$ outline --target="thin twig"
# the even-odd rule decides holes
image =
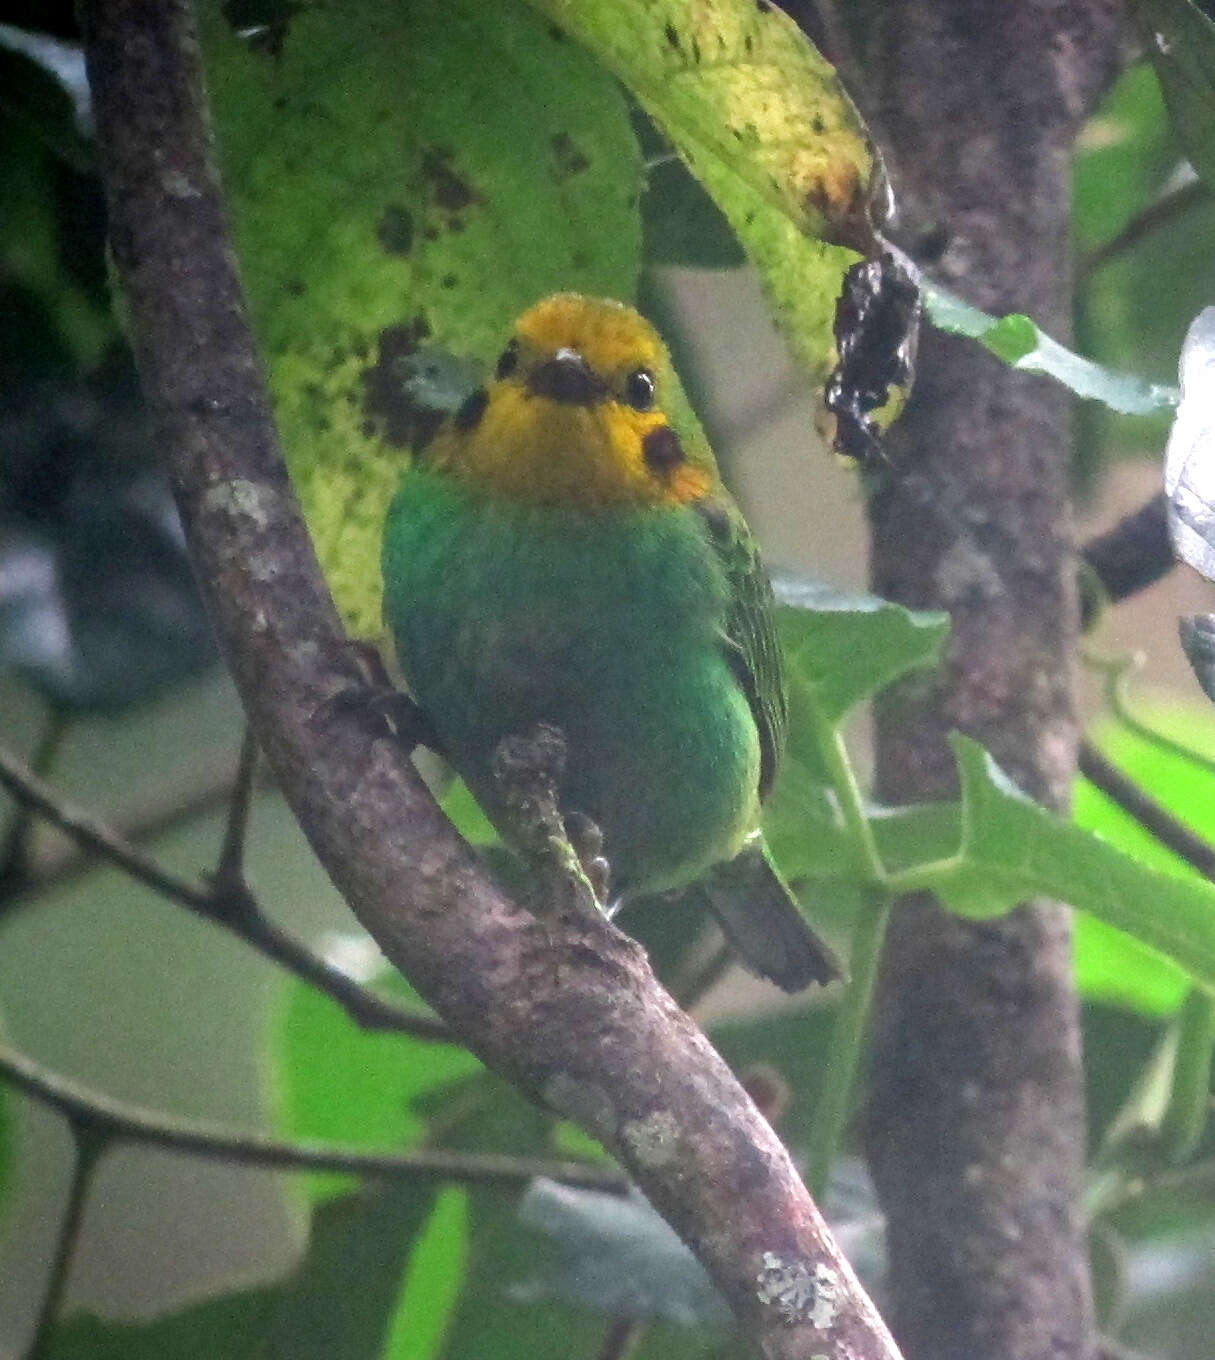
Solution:
[[[1079,258],[1076,264],[1075,277],[1077,284],[1083,283],[1108,262],[1127,251],[1153,232],[1174,221],[1185,212],[1208,199],[1210,191],[1202,181],[1195,179],[1163,194],[1134,217],[1112,238]]]
[[[65,1207],[59,1224],[53,1257],[39,1309],[33,1335],[25,1353],[26,1360],[39,1360],[47,1351],[68,1283],[83,1220],[84,1211],[93,1176],[109,1141],[108,1134],[71,1115],[69,1121],[74,1147],[73,1167]]]
[[[822,1070],[810,1135],[808,1183],[817,1199],[825,1197],[832,1164],[847,1128],[855,1084],[875,995],[882,948],[893,905],[889,892],[873,887],[867,891],[854,922],[849,959],[850,978],[835,1014],[827,1061]]]
[[[122,839],[135,846],[158,838],[209,814],[230,806],[231,780],[226,771],[213,777],[203,786],[188,790],[178,800],[151,808],[115,830]],[[93,870],[102,858],[97,853],[75,842],[69,843],[58,842],[35,855],[23,880],[7,889],[0,888],[0,913],[27,902],[31,897],[70,884]],[[273,780],[263,771],[256,780],[256,787],[261,790],[273,789]]]
[[[1089,740],[1083,740],[1078,751],[1078,768],[1082,774],[1163,844],[1206,878],[1215,880],[1215,846],[1192,831],[1115,766]]]
[[[433,1017],[416,1014],[380,997],[316,955],[266,917],[253,895],[242,885],[199,885],[170,872],[102,821],[64,801],[11,754],[0,749],[0,785],[18,801],[73,838],[89,851],[102,857],[166,899],[230,930],[280,966],[331,996],[363,1028],[398,1032],[436,1041],[451,1041],[447,1026]]]
[[[409,1176],[466,1183],[525,1184],[540,1175],[571,1185],[607,1191],[624,1191],[628,1180],[614,1168],[587,1162],[446,1151],[428,1148],[405,1151],[369,1151],[311,1141],[289,1141],[254,1133],[237,1132],[209,1122],[180,1120],[116,1100],[49,1071],[26,1056],[0,1044],[0,1075],[27,1094],[61,1112],[72,1124],[113,1138],[246,1166],[292,1170],[325,1171],[377,1176]]]
[[[251,728],[247,722],[244,727],[236,774],[233,783],[225,833],[214,881],[219,885],[244,884],[244,863],[247,832],[259,752]]]
[[[0,847],[0,902],[26,883],[30,873],[30,834],[35,814],[31,808],[19,802]],[[48,713],[45,725],[30,759],[30,767],[39,777],[48,773],[68,731],[69,721],[62,708],[53,707]]]

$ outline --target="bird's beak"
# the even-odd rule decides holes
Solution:
[[[528,376],[527,387],[533,395],[544,396],[563,403],[590,406],[606,392],[605,384],[591,369],[584,358],[576,349],[562,347],[550,358],[537,365]]]

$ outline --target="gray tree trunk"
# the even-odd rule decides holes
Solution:
[[[1090,1360],[1095,1343],[1080,1198],[1085,1139],[1077,1004],[1070,980],[1070,927],[1063,907],[1036,902],[995,923],[971,923],[948,917],[928,898],[902,902],[892,925],[876,1017],[876,1050],[864,1127],[867,1150],[890,1225],[892,1325],[911,1360]],[[912,606],[948,608],[954,624],[940,684],[907,683],[889,697],[877,716],[879,796],[899,802],[952,795],[956,781],[945,735],[956,728],[982,740],[1022,788],[1053,807],[1065,807],[1074,768],[1076,728],[1072,689],[1076,622],[1075,565],[1068,492],[1069,402],[1051,382],[1013,372],[974,345],[929,331],[924,337],[916,396],[890,441],[891,470],[871,502],[872,578],[877,592]],[[902,217],[896,236],[934,277],[988,312],[1026,311],[1058,337],[1069,332],[1069,163],[1074,133],[1114,71],[1120,15],[1107,0],[889,0],[874,8],[859,67],[869,84],[861,96],[888,150]]]

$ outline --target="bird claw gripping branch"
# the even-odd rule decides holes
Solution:
[[[345,641],[338,658],[338,667],[349,681],[331,697],[325,709],[352,713],[365,723],[372,738],[389,738],[410,751],[420,745],[441,754],[438,740],[426,715],[413,699],[393,684],[379,650],[374,643],[359,639]]]
[[[567,749],[564,735],[556,726],[541,722],[526,735],[505,737],[497,744],[492,757],[493,774],[509,821],[512,843],[527,856],[536,872],[538,891],[533,903],[543,917],[558,917],[571,911],[603,920],[604,910],[591,873],[573,839],[590,852],[589,865],[606,880],[607,861],[594,852],[602,847],[602,837],[592,821],[574,813],[568,825],[559,808],[558,793],[565,770]]]

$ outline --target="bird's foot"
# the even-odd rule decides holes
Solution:
[[[410,751],[421,744],[437,752],[440,748],[428,718],[411,697],[394,686],[379,650],[373,643],[353,638],[342,645],[338,666],[349,680],[328,702],[326,708],[355,715],[363,721],[372,739],[389,738]]]
[[[603,876],[595,860],[601,860],[604,874],[607,866],[599,852],[603,839],[589,819],[578,819],[573,828],[560,811],[558,793],[565,769],[567,749],[564,734],[554,725],[540,722],[527,735],[503,737],[493,752],[492,767],[510,826],[509,837],[537,869],[537,891],[534,901],[540,915],[554,918],[570,911],[602,918],[602,905],[595,879]],[[593,850],[585,860],[574,841],[590,829],[595,833],[588,841]]]

